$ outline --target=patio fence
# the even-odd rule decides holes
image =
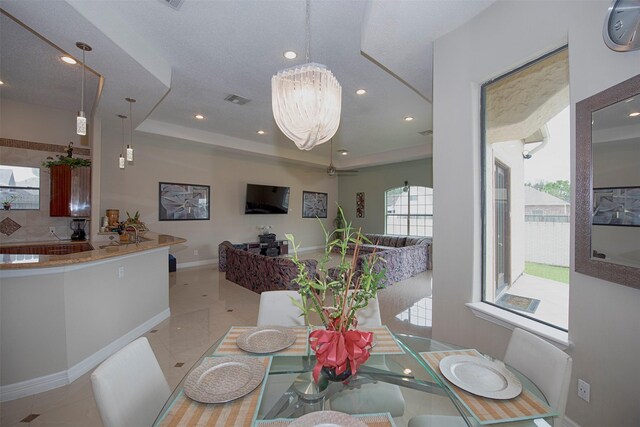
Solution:
[[[556,220],[551,222],[529,221],[525,221],[525,236],[526,240],[525,249],[525,261],[560,266],[565,267],[569,267],[570,257],[570,222],[561,222]]]

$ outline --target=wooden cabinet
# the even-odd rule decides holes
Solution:
[[[72,168],[67,165],[55,165],[50,168],[51,173],[50,216],[55,217],[89,217],[91,213],[90,201],[91,197],[91,167],[80,167]]]

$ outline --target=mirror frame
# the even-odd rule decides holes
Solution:
[[[576,104],[576,174],[575,217],[575,271],[584,274],[612,282],[640,289],[640,267],[626,266],[593,259],[591,255],[593,190],[592,139],[592,113],[603,108],[640,94],[640,74],[581,101]]]

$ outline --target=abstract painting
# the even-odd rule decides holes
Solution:
[[[210,220],[210,186],[202,185],[159,182],[159,221],[190,220]]]
[[[303,195],[302,218],[327,218],[328,195],[327,193],[311,192],[303,191]]]

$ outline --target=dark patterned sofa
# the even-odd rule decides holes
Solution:
[[[298,274],[298,269],[291,259],[266,256],[235,248],[230,242],[226,241],[219,244],[219,271],[224,272],[226,279],[242,286],[257,293],[276,290],[297,290],[297,285],[291,282]],[[310,275],[316,275],[317,260],[303,260]]]
[[[357,270],[361,271],[364,261],[369,257],[371,252],[375,251],[378,256],[385,261],[375,264],[375,270],[379,271],[385,269],[385,276],[381,284],[386,286],[414,276],[419,273],[432,269],[432,239],[425,237],[415,237],[399,236],[376,234],[363,234],[370,242],[361,245],[358,263]]]

